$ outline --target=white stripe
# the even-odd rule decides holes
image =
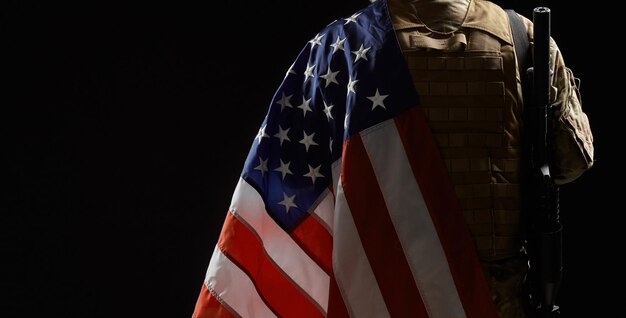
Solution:
[[[333,217],[334,211],[334,198],[331,192],[327,189],[323,194],[323,199],[313,211],[313,213],[317,218],[318,222],[328,230],[332,236]]]
[[[334,220],[335,228],[333,239],[333,252],[332,259],[334,275],[351,317],[369,317],[382,318],[390,316],[373,272],[364,250],[341,184],[339,184],[337,191],[337,201]]]
[[[406,256],[426,308],[431,318],[446,317],[444,318],[466,317],[450,271],[444,251],[417,182],[415,178],[399,134],[392,119],[379,125],[374,129],[363,132],[361,136],[366,150],[371,161],[388,210]]]
[[[328,276],[299,246],[267,213],[262,199],[258,192],[245,181],[240,179],[233,196],[230,211],[250,226],[255,233],[259,236],[268,255],[279,267],[287,275],[305,292],[312,298],[325,313],[327,309],[329,286],[330,281]]]
[[[242,317],[256,317],[260,318],[276,316],[266,305],[257,292],[254,285],[248,276],[237,266],[228,259],[216,246],[208,268],[205,280],[205,284],[208,290],[221,302],[235,311]]]

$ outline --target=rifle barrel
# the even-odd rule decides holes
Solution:
[[[547,163],[546,149],[547,147],[547,111],[550,100],[550,66],[549,68],[550,54],[551,18],[551,12],[549,8],[545,7],[538,7],[533,10],[534,38],[534,59],[533,57],[534,65],[534,77],[533,81],[534,103],[533,119],[536,123],[533,143],[534,147],[533,152],[534,156],[533,160],[536,166],[541,166]]]

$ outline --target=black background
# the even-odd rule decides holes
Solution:
[[[327,24],[367,5],[367,1],[319,1],[219,2],[127,4],[99,3],[67,4],[12,1],[3,3],[0,13],[2,63],[1,116],[3,167],[2,263],[2,316],[117,317],[187,317],[191,315],[207,266],[247,152],[283,75],[306,42]],[[565,281],[560,300],[567,313],[592,308],[603,310],[591,301],[600,296],[592,290],[612,276],[614,261],[607,261],[605,251],[610,241],[606,215],[620,212],[612,203],[607,181],[618,178],[610,174],[609,133],[615,136],[620,126],[609,124],[618,86],[599,73],[607,59],[599,32],[586,35],[581,30],[606,27],[609,19],[587,6],[576,7],[556,1],[495,1],[529,16],[533,6],[546,5],[553,9],[553,36],[561,47],[567,64],[582,81],[583,107],[590,119],[596,142],[597,162],[593,169],[571,185],[563,187],[563,221],[565,225]]]

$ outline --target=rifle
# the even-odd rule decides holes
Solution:
[[[550,172],[550,127],[548,119],[553,115],[550,103],[551,72],[550,67],[550,53],[551,13],[548,7],[536,7],[533,12],[534,36],[533,59],[533,67],[528,70],[528,75],[532,89],[532,102],[528,106],[525,114],[529,124],[527,137],[529,142],[530,176],[527,187],[528,194],[527,198],[528,202],[525,211],[528,224],[526,243],[530,266],[527,285],[529,289],[531,309],[537,317],[560,317],[559,308],[556,304],[558,292],[562,277],[563,266],[562,261],[562,226],[559,219],[559,189],[553,182]]]

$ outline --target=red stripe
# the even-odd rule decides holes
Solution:
[[[198,299],[195,306],[194,312],[192,316],[194,318],[235,318],[236,316],[231,313],[221,302],[216,299],[213,295],[207,288],[205,284],[202,284],[202,288]]]
[[[281,317],[323,317],[323,313],[313,303],[304,292],[300,290],[294,282],[287,277],[269,257],[264,250],[260,240],[247,226],[230,213],[228,213],[218,241],[218,246],[225,255],[248,275],[254,284],[259,294],[271,310]]]
[[[309,214],[301,222],[290,234],[294,240],[329,276],[331,272],[332,252],[332,237],[326,228],[321,225],[317,219]]]
[[[396,118],[395,122],[405,149],[410,149],[407,154],[411,167],[416,178],[445,252],[455,284],[465,311],[468,318],[478,317],[483,318],[498,317],[495,307],[491,299],[490,293],[476,254],[469,231],[462,214],[462,209],[455,193],[445,166],[424,115],[420,109],[414,107]]]
[[[330,278],[329,295],[329,299],[327,313],[327,318],[341,318],[350,317],[347,310],[341,294],[338,287],[334,274],[330,274]]]
[[[428,317],[426,311],[392,222],[372,167],[361,139],[359,135],[355,135],[344,143],[344,155],[342,163],[342,183],[347,203],[350,209],[362,243],[391,317]]]

